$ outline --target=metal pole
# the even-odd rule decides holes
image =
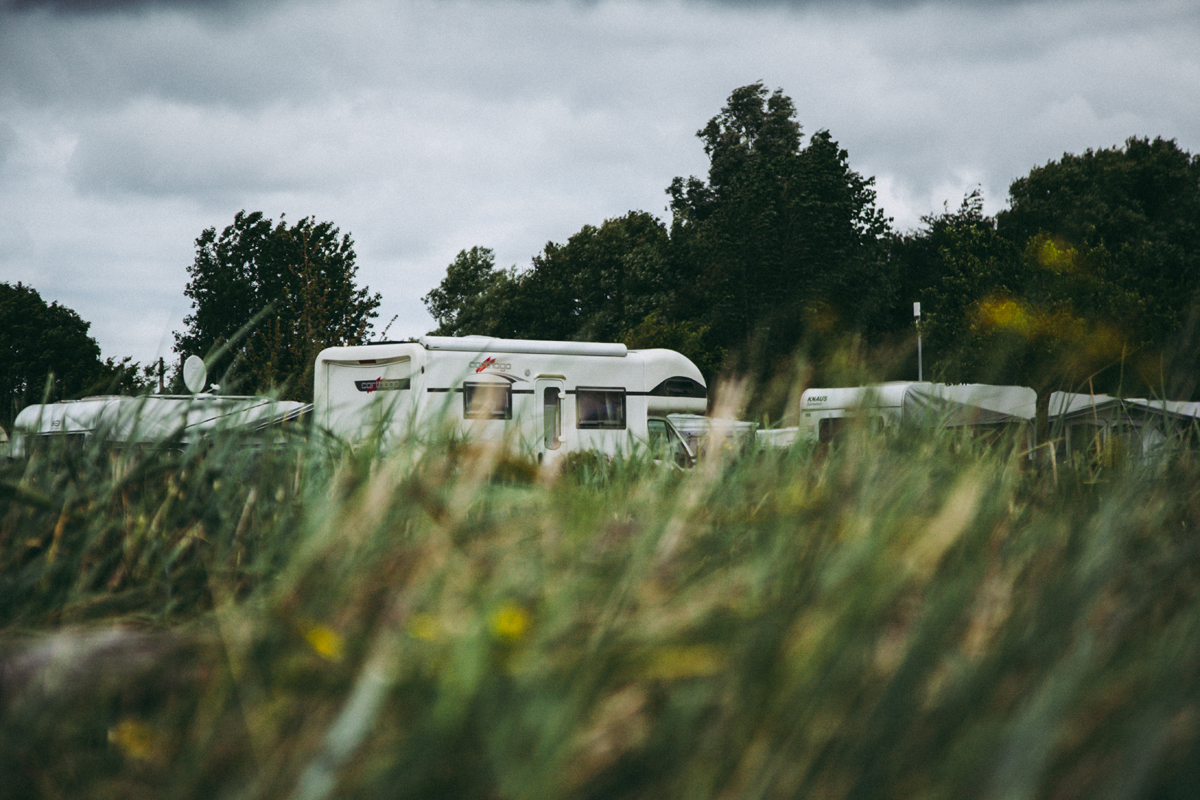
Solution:
[[[914,315],[918,338],[918,381],[923,383],[923,362],[922,345],[920,323],[921,311],[919,302],[914,302]]]

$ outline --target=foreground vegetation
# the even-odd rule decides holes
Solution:
[[[183,451],[63,450],[0,466],[0,768],[8,797],[493,797],[497,798],[1056,797],[1191,797],[1200,775],[1199,463],[1184,455],[1160,463],[1035,469],[1016,445],[983,450],[950,434],[925,431],[882,438],[862,433],[832,451],[733,454],[720,448],[689,473],[637,458],[611,464],[580,458],[554,476],[491,451],[438,440],[383,455],[298,436],[269,446],[229,435]]]

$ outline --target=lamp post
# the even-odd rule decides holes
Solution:
[[[913,310],[918,338],[918,381],[923,382],[923,370],[922,345],[920,323],[921,315],[920,302],[914,302],[913,306]]]

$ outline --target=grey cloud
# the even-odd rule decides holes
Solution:
[[[563,241],[581,227],[639,208],[662,216],[672,176],[706,173],[707,162],[694,132],[719,110],[733,88],[758,80],[793,97],[806,134],[826,127],[849,153],[852,168],[879,179],[880,204],[904,229],[980,184],[994,213],[1013,179],[1063,152],[1115,145],[1131,134],[1177,137],[1184,148],[1198,152],[1197,94],[1195,0],[1154,0],[1134,6],[1117,0],[974,4],[951,0],[924,3],[730,2],[723,0],[343,0],[337,3],[268,1],[236,6],[201,2],[125,4],[112,13],[75,14],[70,3],[25,4],[0,20],[0,118],[12,125],[5,190],[0,197],[0,249],[12,254],[4,268],[48,291],[105,282],[114,294],[83,309],[108,354],[149,358],[154,331],[127,331],[116,311],[125,296],[180,323],[191,241],[204,227],[228,225],[239,208],[330,220],[355,237],[363,281],[384,295],[381,321],[401,313],[391,335],[419,333],[430,327],[418,298],[435,285],[458,250],[478,244],[495,248],[500,264],[524,267],[547,240]]]
[[[0,176],[2,176],[10,154],[15,150],[17,139],[16,131],[12,125],[0,119]]]
[[[5,96],[30,107],[102,108],[125,104],[131,98],[149,96],[174,99],[179,102],[250,106],[269,100],[323,89],[312,73],[301,85],[285,66],[299,66],[291,54],[296,48],[275,30],[260,30],[256,24],[219,23],[185,14],[155,14],[127,20],[113,17],[46,19],[15,17],[0,25],[0,99]],[[264,34],[271,45],[263,45]]]
[[[96,121],[83,129],[68,166],[69,177],[80,192],[92,195],[122,194],[152,197],[192,197],[210,203],[233,202],[248,193],[294,192],[313,185],[332,192],[342,184],[335,144],[312,129],[314,111],[278,108],[267,114],[245,116],[227,111],[142,101],[117,116]]]
[[[16,14],[43,11],[64,15],[89,16],[164,8],[216,10],[236,8],[239,4],[236,0],[0,0],[0,13],[7,12]]]

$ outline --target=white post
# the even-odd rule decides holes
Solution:
[[[916,328],[918,336],[918,381],[923,381],[923,360],[920,324],[921,313],[920,302],[914,302],[913,307]]]

